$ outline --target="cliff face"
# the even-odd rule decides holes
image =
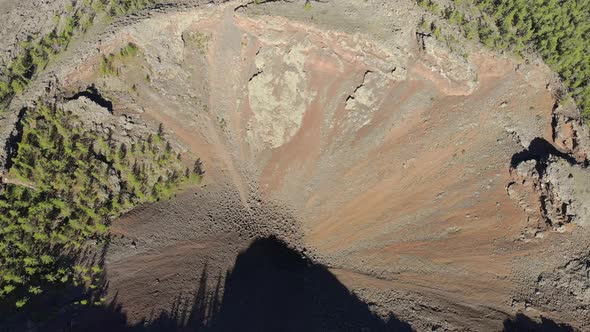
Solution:
[[[162,124],[177,146],[201,158],[207,174],[204,187],[168,202],[145,207],[113,224],[113,232],[126,238],[114,241],[107,257],[109,292],[123,307],[131,321],[140,321],[151,310],[167,308],[203,270],[223,274],[251,238],[274,235],[326,266],[348,288],[385,318],[390,312],[421,330],[437,327],[447,329],[500,329],[504,320],[518,312],[558,319],[582,329],[586,328],[590,293],[588,270],[588,133],[571,107],[555,100],[555,78],[542,63],[525,64],[472,47],[467,58],[454,53],[432,37],[415,34],[420,14],[412,3],[338,1],[315,4],[309,12],[299,3],[227,4],[180,11],[165,11],[123,26],[102,39],[97,51],[79,51],[79,59],[59,70],[59,91],[68,95],[92,85],[113,104],[112,115],[130,123]],[[102,76],[98,69],[101,57],[129,43],[139,46],[140,56],[116,64],[118,75]]]

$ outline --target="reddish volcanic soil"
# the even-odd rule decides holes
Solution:
[[[588,326],[578,312],[565,313],[541,300],[527,300],[535,291],[539,275],[565,264],[563,251],[574,252],[587,232],[573,223],[560,228],[545,225],[538,193],[523,184],[515,197],[508,188],[515,181],[514,156],[526,150],[534,139],[554,145],[552,74],[544,65],[534,62],[527,64],[472,48],[467,59],[455,55],[431,37],[422,43],[415,35],[416,17],[387,17],[363,6],[365,15],[375,15],[375,25],[384,24],[389,19],[401,24],[396,34],[358,34],[353,23],[348,30],[339,25],[339,13],[320,10],[334,5],[317,4],[317,16],[310,18],[300,8],[289,13],[290,4],[270,4],[234,11],[232,6],[157,15],[122,29],[100,45],[107,52],[131,40],[142,49],[143,59],[122,69],[120,77],[102,78],[96,74],[96,53],[66,77],[67,87],[76,88],[94,84],[114,102],[116,114],[136,114],[152,124],[162,123],[176,144],[204,161],[206,175],[202,186],[179,193],[173,200],[142,207],[115,221],[111,231],[115,238],[107,254],[108,298],[119,305],[129,324],[151,320],[165,312],[178,321],[188,320],[171,314],[180,307],[190,308],[197,293],[201,295],[199,325],[213,327],[230,309],[234,294],[246,296],[249,286],[267,295],[259,275],[242,272],[255,270],[256,263],[240,270],[246,259],[263,253],[253,240],[274,236],[291,248],[304,267],[290,275],[310,281],[311,289],[324,283],[349,291],[307,297],[307,284],[302,281],[302,307],[310,300],[332,306],[339,301],[350,304],[338,319],[350,317],[350,326],[296,326],[318,330],[391,330],[400,320],[419,330],[499,330],[520,310],[534,318],[541,315],[583,328]],[[274,276],[290,270],[274,260],[262,269]],[[246,279],[238,288],[234,275]],[[137,93],[127,94],[133,81]],[[140,80],[149,71],[151,82]]]

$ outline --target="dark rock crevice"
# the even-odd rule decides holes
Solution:
[[[261,70],[257,70],[249,79],[248,81],[250,82],[254,80],[257,76],[261,75],[264,72]]]
[[[23,126],[22,121],[24,117],[26,112],[26,108],[23,108],[18,111],[17,120],[15,124],[15,128],[9,137],[4,147],[6,159],[4,167],[5,171],[8,172],[12,166],[13,162],[13,158],[17,156],[16,155],[18,150],[18,143],[22,140],[23,132]]]
[[[366,70],[363,76],[363,78],[362,83],[355,87],[355,88],[352,93],[347,97],[346,102],[348,102],[355,99],[355,96],[358,91],[363,87],[364,87],[367,81],[367,76],[372,73],[374,73],[370,70]]]
[[[416,32],[416,39],[419,45],[419,49],[423,52],[426,48],[425,38],[428,38],[432,36],[430,33]]]

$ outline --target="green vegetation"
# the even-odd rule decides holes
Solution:
[[[197,49],[201,54],[205,54],[206,53],[208,48],[208,44],[211,38],[212,37],[208,34],[199,32],[190,32],[192,33],[188,33],[184,36],[186,44],[190,44],[197,48]]]
[[[453,0],[453,5],[441,10],[438,5],[431,0],[419,0],[418,4],[443,17],[453,24],[461,28],[463,35],[472,40],[478,40],[488,47],[493,49],[509,51],[523,56],[528,52],[537,52],[552,69],[559,73],[568,92],[576,101],[587,122],[590,118],[590,0]]]
[[[101,272],[101,267],[85,261],[76,255],[87,246],[89,239],[99,243],[106,239],[109,221],[138,204],[156,201],[170,196],[176,187],[188,181],[198,181],[203,173],[200,161],[195,162],[194,170],[182,167],[180,154],[175,153],[170,144],[163,137],[163,128],[134,142],[117,143],[110,133],[90,130],[82,126],[76,115],[63,110],[41,105],[34,109],[29,109],[23,121],[22,137],[10,169],[0,190],[0,300],[10,301],[17,307],[23,307],[29,300],[46,290],[61,284],[86,286],[91,289],[96,288],[96,281]]]
[[[103,76],[118,76],[119,72],[115,65],[116,62],[124,62],[126,59],[137,56],[139,52],[139,48],[133,43],[128,43],[126,46],[119,50],[116,54],[112,54],[112,53],[107,56],[103,56],[99,65],[99,73]]]
[[[99,16],[113,17],[126,14],[143,9],[153,4],[153,0],[84,0],[77,8],[73,3],[67,6],[65,16],[61,17],[57,16],[54,20],[55,26],[53,30],[46,35],[36,38],[31,37],[20,45],[21,51],[0,73],[0,105],[8,103],[13,95],[22,93],[34,75],[46,67],[50,59],[66,49],[76,33],[84,33]]]

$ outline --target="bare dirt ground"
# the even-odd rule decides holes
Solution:
[[[122,28],[101,42],[97,52],[107,53],[131,41],[143,51],[140,58],[122,66],[119,77],[100,77],[96,69],[101,53],[89,52],[62,76],[63,91],[77,91],[93,84],[113,103],[116,116],[130,116],[157,126],[160,122],[178,147],[204,161],[206,175],[204,185],[179,194],[171,201],[145,206],[114,222],[112,229],[114,239],[107,254],[108,296],[117,327],[236,330],[228,322],[243,319],[242,330],[391,330],[476,331],[560,328],[553,320],[584,330],[589,328],[590,284],[587,273],[588,231],[585,225],[585,204],[565,197],[585,198],[584,189],[563,189],[562,178],[586,179],[583,133],[574,118],[561,117],[552,90],[555,76],[541,63],[526,64],[472,47],[468,59],[453,54],[434,39],[417,40],[415,31],[420,15],[413,2],[367,1],[316,2],[308,12],[300,3],[227,4],[169,13],[158,13]],[[545,170],[561,162],[576,170],[554,173]],[[281,278],[301,288],[301,297],[279,282]],[[279,259],[265,258],[277,251]],[[256,319],[247,320],[248,308]],[[282,319],[265,318],[265,312]],[[320,292],[324,286],[335,291]]]

